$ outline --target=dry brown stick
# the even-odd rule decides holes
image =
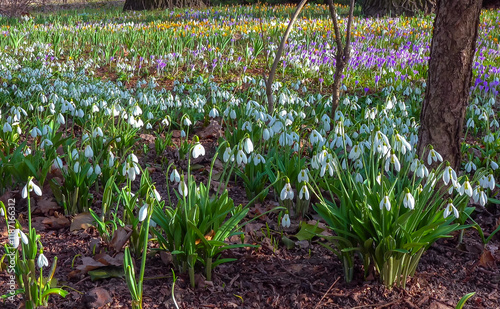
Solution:
[[[333,287],[340,279],[340,277],[338,277],[332,284],[322,297],[318,303],[314,308],[315,309],[317,309],[322,302],[323,300]]]

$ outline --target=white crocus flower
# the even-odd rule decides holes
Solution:
[[[31,176],[28,182],[22,190],[22,198],[27,198],[28,194],[28,192],[34,191],[38,196],[42,196],[42,192],[40,188],[40,187],[33,183]]]

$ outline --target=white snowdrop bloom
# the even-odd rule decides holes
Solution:
[[[178,172],[176,168],[174,168],[170,175],[169,181],[170,179],[170,181],[175,183],[180,181],[181,178],[179,173]]]
[[[189,127],[189,126],[193,125],[192,124],[191,120],[187,117],[185,117],[183,123],[184,125]]]
[[[73,167],[73,171],[78,174],[79,172],[80,174],[81,170],[80,164],[77,160],[77,163],[76,161]]]
[[[64,117],[60,112],[57,116],[56,122],[61,125],[64,125],[65,123],[65,119]]]
[[[310,135],[309,140],[310,142],[313,146],[318,143],[323,141],[324,140],[322,136],[319,132],[314,129],[313,129]]]
[[[483,187],[485,189],[490,188],[488,189],[493,190],[495,187],[495,180],[493,174],[488,174],[490,175],[481,177],[479,181],[482,188]]]
[[[357,144],[355,144],[352,148],[349,154],[348,158],[351,160],[356,160],[361,156],[363,152],[363,148],[361,145]]]
[[[386,208],[387,211],[390,211],[391,209],[391,204],[388,196],[384,196],[381,201],[379,205],[380,209]]]
[[[451,200],[448,202],[443,213],[444,218],[447,218],[452,212],[456,219],[460,218],[459,217],[459,213],[458,211],[453,204]]]
[[[245,153],[244,153],[242,149],[239,149],[238,153],[237,151],[236,160],[237,164],[240,166],[244,164],[247,164],[247,157]]]
[[[231,109],[230,114],[229,113],[230,118],[234,120],[234,118],[235,120],[237,116],[235,110]]]
[[[84,152],[85,156],[85,157],[90,158],[92,158],[94,155],[93,151],[90,145],[87,145],[85,148]]]
[[[308,200],[310,199],[310,194],[308,190],[307,186],[304,182],[304,184],[301,189],[299,193],[299,199],[303,199]]]
[[[205,148],[199,143],[195,145],[192,151],[192,155],[195,159],[199,157],[200,155],[203,156],[205,155]]]
[[[210,116],[208,117],[213,118],[219,117],[219,111],[214,107],[210,110],[209,115]]]
[[[179,193],[184,197],[186,197],[188,194],[188,188],[184,181],[180,181],[182,182],[179,182],[178,189]]]
[[[35,127],[31,130],[31,136],[34,138],[38,137],[36,136],[41,136],[42,134],[39,128]]]
[[[355,181],[359,183],[363,183],[364,180],[361,174],[360,173],[356,173],[355,177]]]
[[[298,181],[299,183],[304,182],[309,182],[309,175],[308,177],[309,172],[307,168],[305,168],[300,171],[298,175]]]
[[[145,220],[148,214],[148,209],[149,205],[145,203],[140,209],[139,211],[138,218],[139,222],[141,222]]]
[[[108,167],[110,167],[110,168],[114,166],[115,161],[115,157],[113,153],[110,150],[109,155]]]
[[[474,128],[475,126],[474,120],[472,117],[468,119],[466,123],[466,127],[469,128]]]
[[[282,219],[281,225],[285,228],[286,228],[290,227],[291,223],[289,216],[289,214],[287,213],[285,213]]]
[[[96,164],[95,169],[94,167],[94,172],[96,175],[100,175],[102,172],[101,168],[100,168],[99,164]]]
[[[499,166],[495,161],[491,161],[490,163],[490,167],[494,170],[498,169]]]
[[[234,155],[233,155],[231,150],[229,146],[225,149],[223,156],[223,160],[224,162],[228,162],[231,158],[231,162],[234,161]]]
[[[244,139],[243,144],[243,148],[247,154],[251,154],[249,153],[253,152],[254,148],[253,144],[250,138],[249,139],[248,137]]]
[[[22,192],[22,198],[27,198],[28,194],[28,192],[34,191],[36,195],[41,196],[42,196],[42,192],[39,186],[36,185],[32,180],[32,178],[29,178],[29,180],[27,184],[23,187]]]
[[[463,195],[464,193],[470,197],[472,197],[473,192],[472,187],[467,178],[466,180],[463,184],[459,189],[458,191],[460,195]]]
[[[491,133],[487,134],[489,135],[484,136],[483,141],[486,143],[493,143],[495,140],[495,138],[493,134]]]
[[[395,154],[393,153],[386,159],[385,166],[385,171],[388,172],[389,170],[390,165],[393,165],[396,172],[399,172],[401,167],[399,160]]]
[[[470,161],[468,162],[467,162],[465,166],[465,171],[466,169],[467,173],[469,173],[474,170],[474,172],[477,168],[475,164],[471,161]]]
[[[293,200],[294,194],[293,190],[289,182],[287,182],[283,188],[280,194],[280,199],[283,200],[287,199],[292,200]]]
[[[139,105],[136,104],[133,109],[132,111],[132,115],[135,116],[140,116],[142,114],[142,110]]]
[[[37,260],[37,264],[38,268],[48,267],[49,263],[48,264],[48,260],[43,253],[43,250],[40,250],[40,253]]]
[[[422,178],[427,177],[429,174],[429,172],[427,168],[422,161],[419,161],[418,168],[417,166],[416,173],[417,177]]]
[[[270,130],[267,128],[266,127],[263,131],[263,138],[265,141],[269,140],[269,139],[271,136],[271,130]]]
[[[99,127],[98,127],[93,131],[92,135],[94,138],[98,136],[103,137],[104,135],[102,129]]]
[[[407,151],[411,151],[412,150],[412,146],[407,142],[405,138],[397,133],[395,135],[395,143],[394,147],[396,151],[400,151],[403,155],[406,154]]]
[[[456,173],[450,165],[448,164],[445,168],[443,174],[443,181],[447,186],[450,181],[451,180],[455,182],[457,181],[457,175]]]
[[[11,132],[12,132],[12,126],[8,123],[6,122],[3,127],[3,131],[4,133]]]
[[[91,165],[88,171],[87,172],[87,176],[86,174],[87,178],[91,177],[92,173],[93,175],[94,170],[92,166]]]

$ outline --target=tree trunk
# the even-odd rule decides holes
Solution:
[[[386,15],[397,16],[401,15],[412,16],[419,12],[423,12],[425,14],[429,14],[433,12],[436,4],[436,0],[365,0],[362,4],[362,11],[365,16],[384,16]]]
[[[199,7],[203,8],[207,6],[206,5],[203,0],[126,0],[123,9],[125,11],[129,10],[138,11],[143,10],[164,9],[169,8],[167,9],[172,9],[175,7]]]
[[[451,166],[457,171],[461,161],[461,144],[463,136],[465,113],[469,98],[469,92],[472,76],[472,66],[476,45],[482,0],[438,0],[431,47],[428,74],[427,88],[420,116],[421,127],[419,133],[418,154],[424,155],[428,145],[432,145],[436,151],[440,153],[444,159],[449,161]]]

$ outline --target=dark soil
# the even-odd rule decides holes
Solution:
[[[464,308],[500,308],[499,293],[500,272],[497,265],[500,260],[500,237],[495,236],[484,250],[477,232],[472,229],[466,230],[462,243],[458,245],[458,235],[438,241],[424,254],[414,277],[409,279],[405,289],[399,288],[388,289],[376,280],[364,281],[362,265],[357,263],[353,283],[344,283],[342,265],[339,259],[319,244],[323,239],[318,238],[308,241],[297,242],[294,249],[287,249],[281,241],[281,230],[277,226],[275,213],[258,219],[245,229],[245,242],[260,245],[257,249],[239,249],[224,253],[224,257],[238,258],[235,262],[223,264],[214,270],[212,281],[208,282],[201,274],[197,274],[197,288],[191,289],[188,276],[179,273],[173,293],[180,308],[432,308],[437,309],[454,308],[461,297],[470,292],[477,292],[466,304]],[[59,280],[58,285],[63,286],[70,292],[66,298],[55,296],[50,297],[48,308],[98,308],[95,299],[90,295],[92,289],[101,288],[110,295],[109,302],[101,308],[130,308],[130,295],[124,278],[114,278],[92,281],[87,274],[74,274],[75,267],[82,264],[82,258],[94,256],[90,243],[104,246],[95,227],[70,232],[68,224],[48,226],[40,222],[50,216],[57,215],[57,211],[51,210],[42,214],[35,215],[33,220],[44,246],[44,252],[51,264],[54,257],[58,256],[58,265],[55,277]],[[173,276],[167,254],[152,250],[148,256],[144,287],[144,308],[175,308],[172,297]],[[141,144],[149,144],[150,150],[140,162],[149,162],[151,176],[163,198],[167,197],[165,172],[161,167],[162,162],[176,160],[177,166],[183,166],[172,149],[160,154],[154,152],[154,136],[141,134]],[[487,233],[493,231],[498,224],[500,209],[499,205],[491,205],[486,208],[479,208],[473,215]],[[203,167],[196,170],[197,182],[206,179],[206,171],[214,152],[213,139],[202,140],[207,150],[207,156],[193,163]],[[6,203],[8,198],[14,198],[20,221],[25,225],[26,203],[18,190],[9,192],[0,199]],[[229,182],[228,192],[236,204],[246,203],[244,189],[238,184]],[[276,205],[271,194],[264,203],[253,206],[249,216],[270,209]],[[7,293],[8,272],[0,272],[0,294]],[[0,308],[19,308],[22,299],[18,296],[13,304],[7,300]],[[0,226],[2,230],[0,241],[7,243],[7,230],[3,221]],[[283,235],[295,235],[299,229],[297,223],[285,231]],[[99,211],[101,194],[95,192],[94,210]],[[51,196],[50,188],[44,187],[44,199]],[[32,195],[36,206],[42,198]],[[266,229],[266,222],[270,229],[269,234]]]

